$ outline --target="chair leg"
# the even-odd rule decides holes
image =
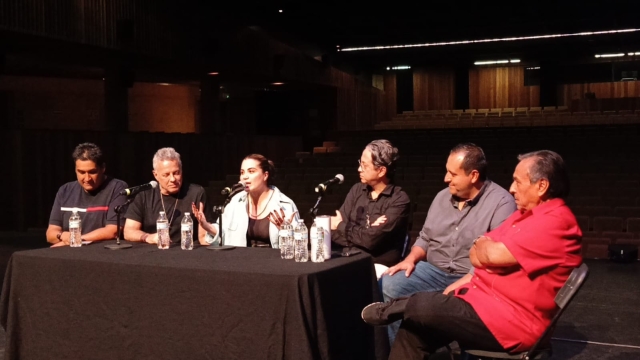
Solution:
[[[448,352],[449,356],[451,360],[455,360],[454,355],[450,346],[448,345],[445,346]]]

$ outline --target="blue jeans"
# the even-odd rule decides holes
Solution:
[[[412,295],[418,292],[442,292],[451,284],[460,279],[463,275],[447,273],[432,265],[426,261],[419,261],[416,265],[414,270],[410,276],[406,277],[404,271],[400,271],[392,276],[386,275],[380,278],[379,283],[383,296],[385,302],[398,298]],[[388,325],[389,343],[393,344],[401,322],[401,320]]]

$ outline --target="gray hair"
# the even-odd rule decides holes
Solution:
[[[365,148],[370,151],[373,165],[377,168],[383,166],[387,168],[387,178],[392,180],[395,174],[397,162],[399,158],[398,149],[393,146],[391,142],[385,139],[371,141]]]
[[[532,184],[537,182],[541,179],[547,179],[549,183],[549,188],[547,192],[549,198],[565,198],[569,195],[570,187],[569,179],[563,158],[558,154],[549,150],[540,150],[523,154],[518,156],[519,161],[530,158],[534,158],[533,163],[528,170],[529,179]]]
[[[155,154],[153,158],[153,169],[155,170],[160,162],[167,161],[176,161],[181,169],[182,165],[180,155],[174,148],[170,147],[166,147],[158,150]]]

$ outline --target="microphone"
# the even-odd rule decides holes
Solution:
[[[242,181],[239,181],[239,182],[235,184],[231,187],[226,187],[221,191],[221,195],[227,195],[236,191],[240,189],[244,189],[245,185]]]
[[[334,178],[326,181],[322,183],[315,187],[315,192],[319,193],[322,192],[326,191],[327,188],[331,185],[335,183],[342,184],[344,180],[344,176],[341,174],[336,174]]]
[[[137,194],[140,192],[148,190],[154,188],[156,188],[158,184],[155,180],[150,182],[142,185],[124,189],[118,194],[121,195],[132,196]]]

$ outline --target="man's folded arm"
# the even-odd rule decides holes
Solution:
[[[343,221],[337,226],[338,233],[344,236],[346,242],[366,249],[374,252],[376,248],[383,245],[387,241],[392,241],[396,239],[389,239],[387,235],[399,226],[406,228],[409,212],[409,206],[410,202],[408,196],[404,196],[397,199],[384,213],[387,219],[385,223],[379,226],[361,226],[347,221]],[[377,219],[370,219],[371,224]]]

